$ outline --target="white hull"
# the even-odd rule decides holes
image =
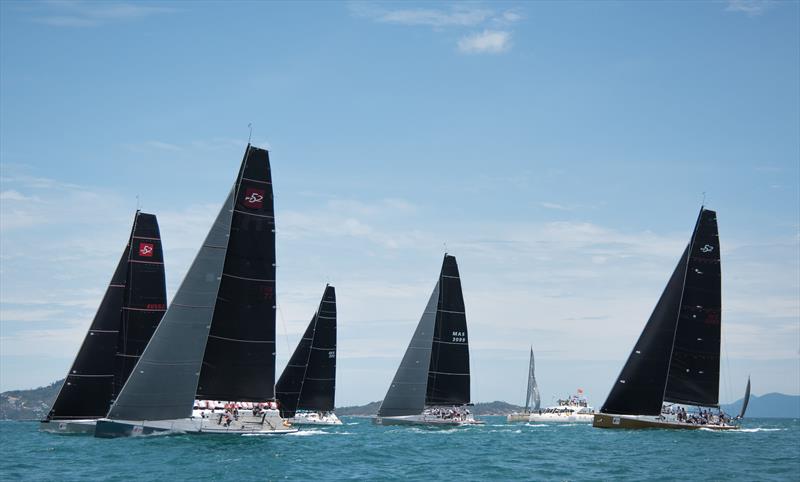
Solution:
[[[237,420],[226,423],[221,413],[213,413],[208,416],[194,417],[181,419],[150,421],[140,421],[100,419],[97,423],[95,436],[103,438],[149,435],[160,433],[227,434],[231,435],[254,434],[284,434],[298,431],[290,424],[279,416],[277,410],[271,410],[261,415],[240,415]]]
[[[373,422],[378,425],[417,425],[434,426],[451,427],[477,425],[483,425],[484,421],[476,420],[470,415],[464,418],[444,418],[428,415],[420,414],[418,415],[384,417],[374,417]]]
[[[544,413],[540,414],[536,413],[532,413],[528,419],[529,422],[538,423],[592,423],[593,419],[593,414],[564,414]]]
[[[96,419],[81,419],[79,420],[63,420],[41,421],[40,424],[39,430],[43,432],[62,434],[76,434],[93,435],[95,431]]]
[[[525,412],[521,413],[514,413],[507,415],[507,422],[513,423],[514,422],[528,422],[530,417],[530,413],[528,412]]]
[[[304,412],[295,413],[295,416],[289,421],[294,425],[342,425],[341,421],[334,413]]]

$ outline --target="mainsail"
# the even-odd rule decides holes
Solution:
[[[276,385],[276,396],[280,403],[281,415],[286,418],[292,418],[298,410],[308,410],[326,412],[334,410],[336,362],[336,305],[335,290],[333,286],[326,286],[320,305]]]
[[[439,278],[399,367],[378,412],[378,416],[384,417],[420,414],[427,405],[461,405],[470,403],[470,383],[469,354],[464,304],[459,275],[455,257],[445,254]]]
[[[680,308],[678,325],[673,346],[668,380],[663,400],[670,402],[704,406],[718,406],[721,334],[721,283],[720,250],[716,212],[702,209],[691,245]]]
[[[640,415],[660,415],[663,400],[710,406],[717,405],[719,364],[719,330],[720,296],[719,245],[715,212],[701,208],[692,236],[653,312],[601,410],[605,413]]]
[[[125,382],[133,365],[152,335],[162,316],[166,306],[166,296],[163,254],[156,216],[137,211],[128,242],[82,345],[47,418],[51,420],[92,419],[105,416],[114,398]]]
[[[108,418],[131,420],[170,420],[190,417],[195,396],[212,396],[222,400],[265,400],[272,397],[274,374],[274,224],[272,216],[272,188],[268,180],[269,167],[266,151],[248,145],[239,175],[163,319],[109,412]],[[205,383],[206,392],[198,390],[201,379]],[[244,372],[253,378],[242,379]]]
[[[235,198],[223,270],[205,351],[197,393],[198,398],[212,400],[265,401],[274,397],[275,346],[275,318],[276,314],[275,281],[276,270],[274,208],[273,192],[268,152],[248,145],[235,188]]]
[[[532,408],[533,411],[539,411],[541,404],[540,395],[534,372],[535,372],[534,355],[531,347],[530,354],[529,369],[527,390],[526,394],[525,411],[527,412],[531,411],[531,402],[532,400],[534,405]]]
[[[439,281],[439,296],[431,352],[431,356],[426,397],[426,405],[461,405],[470,403],[470,368],[465,309],[458,268],[455,256],[445,255]]]

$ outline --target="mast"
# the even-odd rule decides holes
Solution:
[[[137,211],[127,243],[96,314],[47,418],[51,420],[89,419],[104,417],[116,394],[129,375],[129,370],[124,370],[118,362],[121,346],[124,354],[129,340],[132,350],[136,344],[135,340],[143,340],[146,345],[161,317],[166,300],[162,250],[156,216]],[[139,300],[146,290],[150,304],[159,305],[158,309],[148,311],[147,321],[135,330],[129,330],[133,322],[129,321],[123,308],[129,305],[129,300]],[[131,272],[138,272],[135,261],[152,259],[155,263],[147,263],[147,279],[153,288],[143,290],[137,281],[132,283]],[[143,244],[150,255],[141,257],[137,251]]]
[[[273,191],[268,151],[248,145],[234,190],[234,203],[223,267],[197,389],[197,397],[210,400],[265,401],[274,398],[276,296],[275,292],[275,274],[276,270],[274,208]]]
[[[445,254],[439,280],[439,293],[431,352],[430,364],[425,401],[426,405],[462,405],[470,403],[470,376],[469,353],[465,308],[456,257]]]
[[[318,309],[308,326],[306,331],[276,385],[276,396],[280,402],[281,416],[285,418],[292,418],[298,409],[328,412],[334,410],[336,361],[336,300],[334,287],[327,285]]]

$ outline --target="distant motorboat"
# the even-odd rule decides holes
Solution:
[[[532,412],[529,416],[528,422],[543,423],[592,423],[594,410],[582,395],[583,391],[579,389],[577,394],[567,398],[558,400],[557,404],[549,407]]]
[[[382,402],[374,423],[382,425],[408,425],[457,426],[483,424],[470,412],[470,379],[469,350],[464,302],[458,268],[455,257],[445,253],[439,278],[399,367]]]

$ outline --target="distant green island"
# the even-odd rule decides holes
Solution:
[[[33,389],[8,391],[0,393],[0,420],[40,420],[46,416],[64,380],[62,379],[46,386]],[[775,393],[770,393],[760,396],[752,395],[746,417],[759,418],[800,418],[800,396]],[[475,403],[472,412],[476,415],[505,415],[522,409],[522,407],[502,401]],[[381,402],[375,401],[365,405],[337,407],[335,411],[340,416],[375,416]],[[738,413],[742,403],[742,399],[722,407],[727,413],[734,414]]]

